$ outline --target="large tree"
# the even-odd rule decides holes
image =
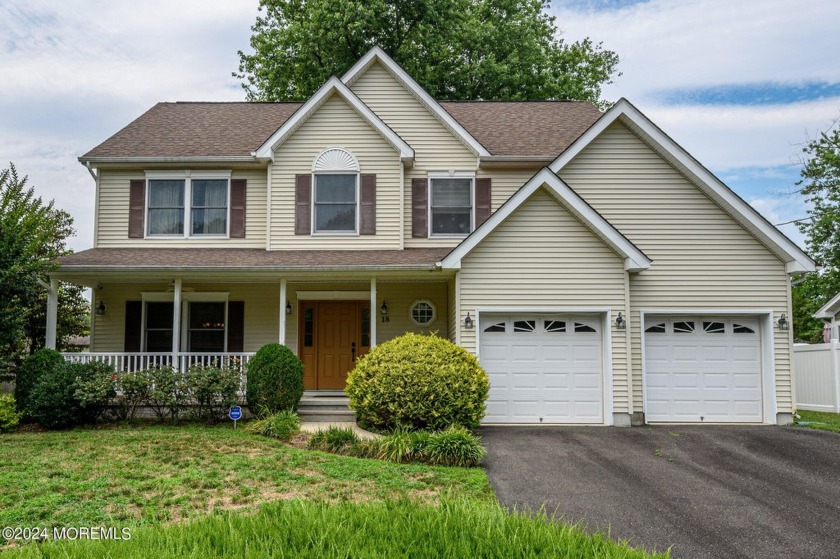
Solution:
[[[568,44],[561,37],[554,18],[546,13],[550,2],[539,0],[260,0],[260,15],[252,29],[252,55],[240,51],[239,72],[232,74],[242,80],[249,101],[293,101],[306,99],[332,75],[340,76],[375,45],[380,46],[435,98],[450,100],[494,100],[565,99],[588,100],[601,104],[601,88],[615,76],[619,56],[588,39]]]
[[[822,132],[803,147],[803,168],[801,172],[801,180],[797,183],[810,206],[809,219],[799,222],[799,230],[806,235],[808,251],[822,267],[821,272],[813,274],[794,287],[794,332],[797,339],[813,342],[821,341],[822,322],[812,318],[813,313],[840,291],[840,124],[836,122],[826,131]]]
[[[72,219],[68,213],[55,207],[53,201],[45,203],[27,183],[27,177],[20,178],[13,164],[0,172],[0,370],[19,359],[24,354],[43,345],[43,328],[36,329],[32,324],[46,314],[46,293],[39,280],[43,281],[58,257],[70,252],[66,246],[66,239],[73,234]],[[82,303],[81,294],[78,288],[65,287],[61,290],[67,295],[59,311],[62,336],[85,334],[86,308]]]

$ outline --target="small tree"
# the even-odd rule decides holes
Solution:
[[[260,415],[272,414],[286,410],[295,411],[303,394],[303,365],[296,355],[287,347],[279,344],[269,344],[260,348],[248,364],[246,397],[249,408],[252,413]]]

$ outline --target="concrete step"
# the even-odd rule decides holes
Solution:
[[[356,419],[355,412],[346,408],[342,410],[322,409],[299,409],[298,414],[302,422],[351,422],[355,423]]]

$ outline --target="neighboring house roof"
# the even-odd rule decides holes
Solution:
[[[342,82],[349,86],[373,64],[377,61],[390,73],[446,127],[478,156],[490,156],[490,152],[459,122],[444,110],[439,103],[428,94],[421,86],[378,46],[373,48],[342,76]]]
[[[562,205],[614,251],[624,258],[625,271],[637,272],[650,268],[651,260],[548,168],[544,168],[536,174],[478,228],[441,261],[441,266],[446,269],[460,268],[462,259],[466,256],[500,225],[535,192],[541,188],[546,188],[555,198]]]
[[[300,127],[308,118],[314,114],[323,103],[333,95],[339,95],[362,118],[366,121],[393,147],[398,151],[404,163],[413,164],[414,150],[397,134],[390,128],[345,85],[338,78],[332,77],[275,132],[255,151],[256,157],[274,159],[274,151]]]
[[[525,156],[553,158],[564,151],[584,132],[602,116],[600,110],[590,102],[572,101],[497,102],[493,101],[469,101],[465,102],[440,102],[441,106],[468,130],[495,156]]]
[[[95,248],[60,257],[58,261],[62,272],[103,271],[130,268],[134,270],[183,270],[187,271],[208,270],[233,270],[254,269],[260,271],[298,269],[345,270],[373,268],[414,269],[433,269],[438,261],[449,252],[451,248],[416,248],[400,250],[324,250],[268,251],[264,249],[218,248]]]
[[[775,254],[786,263],[786,269],[789,274],[795,274],[814,271],[817,265],[808,255],[746,202],[702,165],[628,101],[622,98],[583,134],[549,166],[552,171],[557,174],[613,123],[618,121],[625,125],[696,185],[725,211],[740,223]]]
[[[817,318],[833,319],[840,311],[840,294],[838,294],[816,312],[813,316]]]
[[[159,103],[99,145],[80,157],[81,161],[98,161],[135,159],[148,160],[167,158],[180,158],[192,160],[198,158],[246,158],[253,161],[251,154],[300,108],[303,103],[244,103],[177,102],[173,103]]]

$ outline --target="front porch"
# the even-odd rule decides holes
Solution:
[[[157,280],[103,279],[92,287],[92,316],[90,353],[64,353],[65,359],[76,362],[103,361],[121,373],[165,366],[184,372],[194,365],[213,365],[240,370],[243,393],[247,364],[259,348],[270,343],[280,343],[292,349],[304,364],[304,383],[307,390],[342,390],[355,360],[380,343],[407,332],[432,333],[451,338],[450,311],[454,279],[436,273],[433,277],[373,277],[328,281],[310,275],[273,281],[214,281],[194,276]],[[49,314],[48,333],[55,328],[55,314]],[[51,292],[50,305],[58,303]]]

